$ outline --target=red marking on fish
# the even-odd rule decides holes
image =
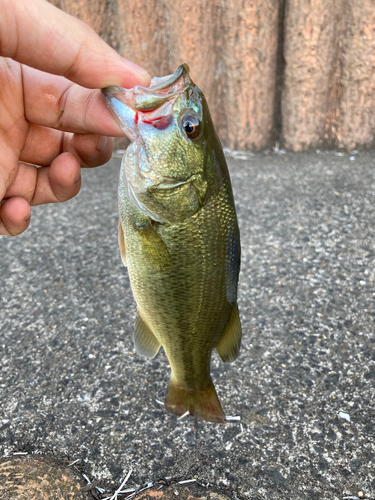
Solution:
[[[158,117],[146,119],[142,117],[141,119],[143,123],[149,124],[158,129],[159,130],[163,130],[165,129],[172,123],[173,117],[169,116],[158,116]]]

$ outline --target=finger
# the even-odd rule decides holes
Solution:
[[[3,201],[0,205],[0,235],[16,236],[26,230],[29,225],[31,212],[29,203],[24,198],[19,197],[13,198]]]
[[[108,162],[112,156],[113,144],[113,140],[112,138],[95,134],[75,134],[70,137],[67,144],[64,148],[64,150],[75,154],[80,160],[81,167],[88,167],[88,168],[100,166]]]
[[[88,88],[101,88],[111,85],[118,85],[130,88],[137,84],[149,86],[150,78],[146,70],[124,59],[111,48],[87,25],[81,21],[63,12],[44,0],[0,0],[0,54],[41,70],[51,73],[64,76],[70,80]]]
[[[8,188],[12,183],[17,176],[18,162],[18,158],[16,153],[0,130],[0,204],[3,199]]]
[[[49,166],[56,157],[63,152],[70,152],[79,158],[82,167],[93,167],[101,165],[109,161],[112,153],[112,147],[113,143],[112,139],[105,136],[101,136],[97,134],[77,134],[65,133],[45,127],[38,126],[34,124],[30,124],[24,147],[21,152],[20,157],[20,161],[42,166]]]
[[[25,139],[25,143],[20,153],[19,161],[42,166],[49,166],[56,157],[63,151],[63,147],[65,136],[72,135],[46,127],[33,124],[29,124],[28,130]]]
[[[8,189],[6,193],[6,198],[21,197],[25,199],[31,206],[66,201],[78,194],[81,185],[80,168],[78,159],[70,153],[63,153],[56,158],[49,167],[37,167],[30,165],[20,163],[18,170],[17,176],[12,184]]]
[[[44,167],[38,168],[38,177],[34,196],[30,205],[39,205],[47,203],[63,202],[68,200],[77,195],[80,189],[81,185],[80,166],[77,158],[73,155],[69,153],[62,153],[51,163],[50,167]]]
[[[84,133],[91,132],[111,136],[120,136],[124,135],[117,121],[110,112],[99,90],[89,90],[74,84],[64,78],[44,73],[32,68],[23,67],[25,117],[31,123],[71,132]]]

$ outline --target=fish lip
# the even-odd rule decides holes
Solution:
[[[176,69],[175,73],[166,76],[161,78],[163,81],[159,83],[157,82],[151,83],[156,80],[160,80],[160,78],[153,78],[149,87],[140,86],[136,86],[131,89],[127,89],[123,87],[119,86],[109,86],[102,89],[102,93],[106,96],[114,96],[115,94],[126,93],[136,93],[139,91],[145,93],[150,93],[164,91],[176,84],[179,79],[183,76],[188,76],[190,71],[189,67],[185,62]]]
[[[191,82],[189,75],[189,69],[188,65],[184,63],[178,67],[174,74],[163,78],[160,83],[158,78],[154,84],[152,81],[150,87],[144,87],[138,86],[134,88],[132,99],[132,103],[133,107],[136,111],[145,112],[153,111],[158,109],[168,102],[174,101],[177,98],[183,93]]]
[[[136,88],[148,91],[151,90],[156,91],[160,91],[165,90],[172,86],[183,76],[189,75],[189,67],[185,62],[176,69],[175,73],[164,77],[164,79],[168,78],[168,80],[160,83],[151,84],[149,87],[145,87],[139,86]]]
[[[100,89],[105,96],[110,96],[123,92],[127,90],[122,87],[118,86],[111,86]]]
[[[172,86],[183,76],[189,75],[190,68],[186,63],[182,63],[176,70],[173,74],[162,77],[163,81],[159,83],[155,82],[154,85],[152,82],[156,80],[160,80],[160,78],[152,79],[150,87],[136,86],[132,89],[127,89],[120,86],[109,86],[102,89],[102,92],[106,95],[112,95],[132,91],[140,90],[145,92],[156,91],[162,91],[167,89]]]

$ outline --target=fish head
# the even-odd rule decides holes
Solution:
[[[149,88],[138,86],[132,89],[125,89],[118,87],[109,87],[103,91],[108,107],[117,119],[123,131],[132,142],[123,157],[123,184],[125,188],[125,194],[136,207],[155,221],[170,223],[176,223],[194,215],[206,202],[209,196],[210,174],[207,168],[208,151],[212,150],[212,140],[218,140],[213,127],[206,101],[203,94],[190,78],[188,65],[182,64],[173,75],[153,79]]]

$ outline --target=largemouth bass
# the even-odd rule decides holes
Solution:
[[[132,143],[127,149],[122,161],[119,186],[119,243],[123,264],[127,266],[132,289],[137,305],[134,338],[135,349],[139,354],[154,357],[162,345],[171,365],[171,377],[165,403],[167,410],[179,416],[187,411],[199,419],[214,422],[225,422],[225,417],[210,376],[211,352],[215,348],[224,362],[231,362],[237,357],[241,338],[241,326],[237,304],[237,289],[240,261],[240,239],[229,174],[221,145],[215,131],[204,95],[190,78],[188,65],[183,64],[170,76],[153,79],[150,88],[139,87],[128,90],[117,87],[109,87],[103,91],[108,105]]]

